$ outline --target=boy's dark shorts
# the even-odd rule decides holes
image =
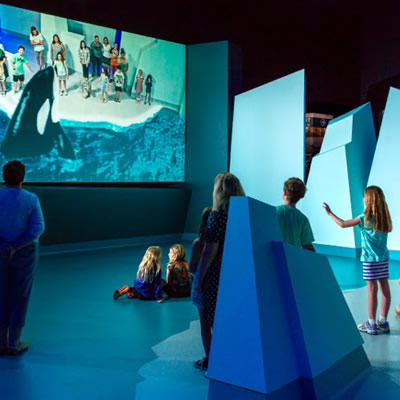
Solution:
[[[122,87],[120,87],[116,86],[115,89],[116,92],[121,92],[122,91]]]
[[[19,74],[21,75],[13,75],[13,81],[16,82],[21,81],[19,82],[24,82],[24,74]]]

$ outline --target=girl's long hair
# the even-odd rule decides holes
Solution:
[[[217,210],[222,209],[228,210],[230,197],[233,196],[244,196],[245,194],[239,179],[234,175],[228,172],[224,172],[217,175],[215,179],[213,195],[213,210]]]
[[[155,278],[157,274],[161,272],[161,262],[160,264],[161,256],[161,248],[157,246],[152,246],[147,249],[145,254],[139,266],[137,274],[137,279],[142,280],[140,281],[151,283]]]
[[[365,189],[364,194],[365,207],[364,211],[365,221],[367,226],[373,224],[373,229],[383,233],[387,233],[392,231],[392,223],[391,218],[387,204],[382,190],[377,186],[370,186]]]

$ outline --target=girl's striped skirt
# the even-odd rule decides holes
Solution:
[[[371,280],[388,279],[389,277],[388,261],[384,261],[380,262],[363,262],[363,279],[367,281]]]

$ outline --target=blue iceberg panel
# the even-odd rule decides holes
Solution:
[[[274,205],[281,203],[281,198],[283,183],[286,179],[293,176],[304,178],[305,142],[305,84],[304,69],[292,74],[239,95],[235,97],[230,170],[239,177],[248,195]]]
[[[285,304],[283,295],[279,288],[278,276],[271,247],[266,245],[272,240],[280,240],[281,236],[274,208],[250,198],[242,197],[231,199],[221,274],[210,361],[208,372],[208,378],[262,393],[270,393],[296,379],[298,375],[288,324],[285,315]],[[274,325],[271,330],[271,321]]]
[[[322,206],[322,202],[327,202],[331,207],[334,213],[344,219],[350,219],[361,214],[363,210],[363,191],[366,185],[375,149],[376,139],[370,104],[368,103],[334,120],[328,126],[320,154],[314,157],[312,163],[307,184],[308,191],[305,197],[299,204],[299,208],[309,217],[317,244],[349,248],[360,248],[360,237],[358,228],[341,229],[327,216]],[[324,146],[325,142],[329,143]]]
[[[307,356],[307,365],[311,374],[308,378],[315,378],[362,345],[363,341],[357,328],[354,320],[336,280],[327,258],[321,255],[285,244],[284,249],[290,279]],[[304,366],[301,371],[308,371]]]
[[[385,195],[386,199],[393,222],[393,232],[389,234],[388,241],[388,247],[392,250],[400,250],[400,226],[395,222],[400,220],[400,204],[399,200],[400,190],[398,183],[400,137],[399,133],[400,121],[400,116],[399,112],[400,106],[400,90],[394,88],[390,88],[375,153],[368,182],[368,185],[377,185],[381,187]]]

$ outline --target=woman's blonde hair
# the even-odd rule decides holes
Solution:
[[[392,223],[391,218],[387,204],[382,190],[377,186],[370,186],[365,189],[364,194],[365,207],[364,212],[365,220],[367,226],[371,224],[371,220],[373,223],[373,229],[380,232],[386,233],[392,231]]]
[[[185,259],[186,254],[184,246],[180,244],[176,244],[172,246],[170,248],[176,256],[176,260],[174,261],[181,261]]]
[[[229,206],[229,201],[231,196],[244,196],[245,194],[239,179],[234,175],[228,172],[224,172],[217,175],[215,179],[213,194],[213,210],[223,209],[227,210]]]
[[[143,258],[139,266],[137,274],[137,279],[141,280],[141,281],[150,283],[154,280],[156,275],[161,272],[161,262],[160,264],[161,256],[161,248],[157,246],[152,246],[147,249]]]

